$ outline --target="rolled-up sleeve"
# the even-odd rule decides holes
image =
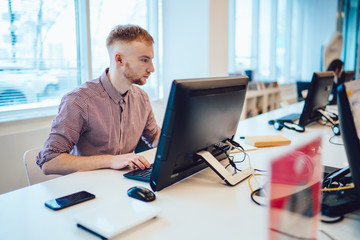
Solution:
[[[88,118],[86,102],[82,101],[80,97],[70,94],[63,96],[60,104],[58,113],[55,119],[53,120],[50,133],[41,151],[38,155],[36,160],[37,164],[41,167],[45,162],[49,161],[54,158],[63,153],[70,153],[74,147],[77,143],[81,134],[86,128],[87,116]]]

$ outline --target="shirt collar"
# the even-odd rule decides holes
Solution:
[[[109,77],[108,79],[107,74],[109,70],[109,68],[107,68],[100,77],[100,80],[105,90],[110,97],[115,103],[119,103],[122,100],[126,101],[131,90],[131,87],[124,96],[124,97],[119,93],[111,83]]]

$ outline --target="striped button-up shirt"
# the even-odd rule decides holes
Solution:
[[[156,122],[148,96],[143,90],[136,86],[132,85],[128,92],[123,96],[113,87],[106,74],[108,70],[107,68],[104,73],[98,78],[87,82],[64,96],[61,101],[58,114],[52,124],[51,131],[44,145],[42,150],[37,157],[37,164],[41,167],[45,162],[50,160],[63,153],[68,153],[81,156],[102,155],[108,154],[113,155],[123,154],[133,152],[141,136],[149,145],[153,142],[160,129]]]

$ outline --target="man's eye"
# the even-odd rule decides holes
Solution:
[[[148,59],[141,59],[142,62],[147,63],[148,61]]]

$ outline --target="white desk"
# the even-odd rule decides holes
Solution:
[[[118,236],[117,239],[264,239],[266,233],[265,224],[266,208],[255,205],[250,198],[250,191],[247,180],[233,187],[226,186],[214,172],[208,168],[203,171],[178,183],[156,193],[157,197],[156,201],[149,203],[161,210],[159,217]],[[0,239],[99,239],[76,227],[73,215],[97,206],[119,205],[129,201],[126,191],[132,186],[139,185],[150,187],[147,183],[127,179],[121,175],[126,171],[104,170],[99,170],[88,172],[79,172],[4,194],[0,195]],[[281,134],[291,139],[295,143],[315,132],[321,133],[326,138],[332,136],[331,129],[316,125],[307,128],[306,133],[298,133],[285,129],[279,132],[268,125],[266,121],[294,112],[300,112],[302,104],[297,104],[245,120],[240,122],[236,137],[250,135],[260,135]],[[344,221],[333,225],[320,224],[320,229],[325,231],[335,239],[358,239],[359,234],[360,214],[356,213],[347,216]],[[47,200],[65,195],[82,190],[86,190],[96,195],[96,199],[56,212],[47,209],[43,204]],[[324,140],[324,158],[327,163],[341,168],[346,160],[343,146],[333,145]],[[262,169],[266,166],[270,155],[289,146],[267,148],[249,152],[253,167]],[[331,239],[319,232],[319,239]],[[146,153],[152,155],[154,151]]]

